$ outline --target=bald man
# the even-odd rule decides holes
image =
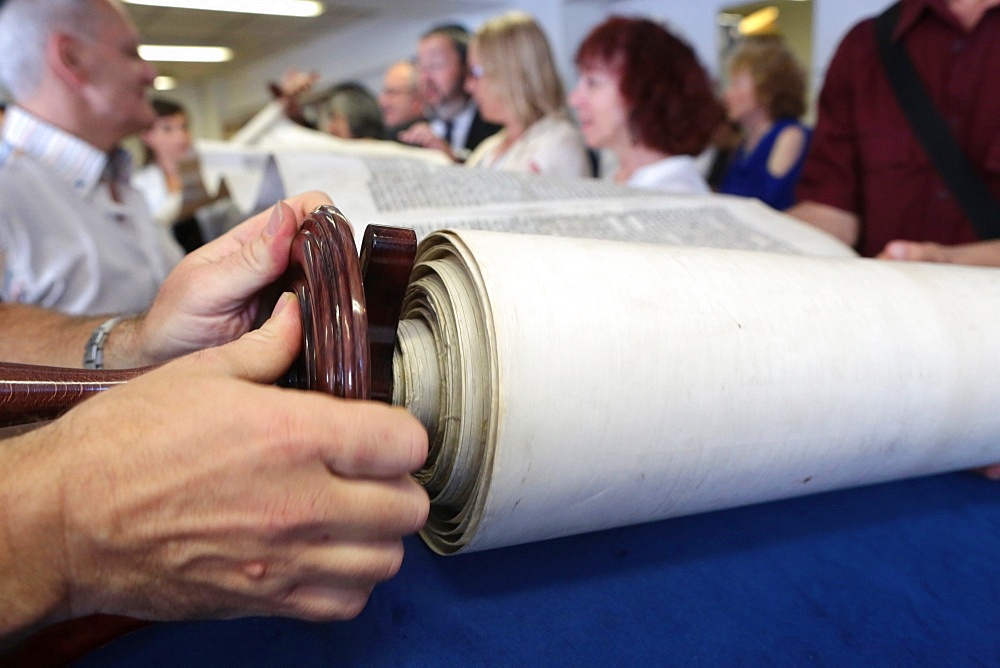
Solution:
[[[164,279],[183,254],[167,230],[156,224],[141,194],[129,185],[130,167],[128,154],[118,146],[122,139],[150,126],[156,117],[147,95],[156,74],[152,66],[138,56],[139,34],[119,0],[7,0],[0,10],[0,80],[15,98],[4,119],[0,155],[0,260],[0,301],[38,305],[80,315],[146,310]]]
[[[387,130],[387,138],[397,140],[398,134],[418,122],[424,120],[424,99],[420,85],[419,74],[414,64],[410,61],[404,60],[392,64],[385,72],[382,89],[378,101]]]

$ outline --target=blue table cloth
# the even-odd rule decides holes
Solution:
[[[1000,666],[1000,484],[963,472],[792,499],[466,555],[440,558],[415,538],[407,539],[407,555],[400,575],[376,589],[364,613],[350,622],[320,624],[268,618],[153,625],[121,638],[78,661],[79,666],[220,666],[667,665],[690,666]]]

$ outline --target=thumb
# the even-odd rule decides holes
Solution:
[[[237,340],[216,348],[203,351],[198,355],[202,361],[209,357],[214,367],[232,376],[260,383],[273,383],[289,369],[299,353],[302,344],[301,321],[297,298],[290,292],[281,295],[269,319],[259,328],[246,333]]]
[[[278,278],[287,267],[291,242],[298,229],[298,224],[295,213],[287,203],[279,201],[272,209],[263,228],[258,233],[243,241],[235,252],[227,253],[222,257],[209,259],[211,264],[217,262],[225,268],[212,267],[213,284],[217,285],[217,292],[230,300],[243,300],[256,293],[262,283],[268,283]]]

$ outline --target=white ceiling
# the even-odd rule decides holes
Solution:
[[[126,8],[139,28],[143,43],[154,44],[226,46],[234,51],[234,59],[227,63],[155,63],[159,73],[187,81],[223,76],[254,61],[306,43],[320,36],[346,29],[357,22],[377,19],[390,13],[434,17],[462,11],[476,11],[498,3],[492,0],[365,0],[325,0],[326,11],[316,18],[277,17],[243,13],[164,8],[127,4]]]
[[[177,63],[159,62],[154,64],[160,74],[173,76],[181,81],[215,77],[264,57],[331,32],[343,29],[357,21],[370,18],[376,11],[357,1],[354,6],[326,2],[327,10],[318,17],[308,18],[265,16],[257,14],[165,8],[127,4],[127,10],[139,28],[143,43],[152,44],[225,46],[233,49],[234,57],[229,63]]]

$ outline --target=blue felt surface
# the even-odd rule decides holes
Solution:
[[[398,577],[376,589],[365,612],[352,622],[323,624],[257,618],[231,621],[156,625],[126,636],[80,661],[79,666],[366,666],[455,665],[956,666],[1000,666],[1000,485],[968,474],[951,474],[759,505],[462,556],[437,557],[415,538],[407,541],[407,558]]]

